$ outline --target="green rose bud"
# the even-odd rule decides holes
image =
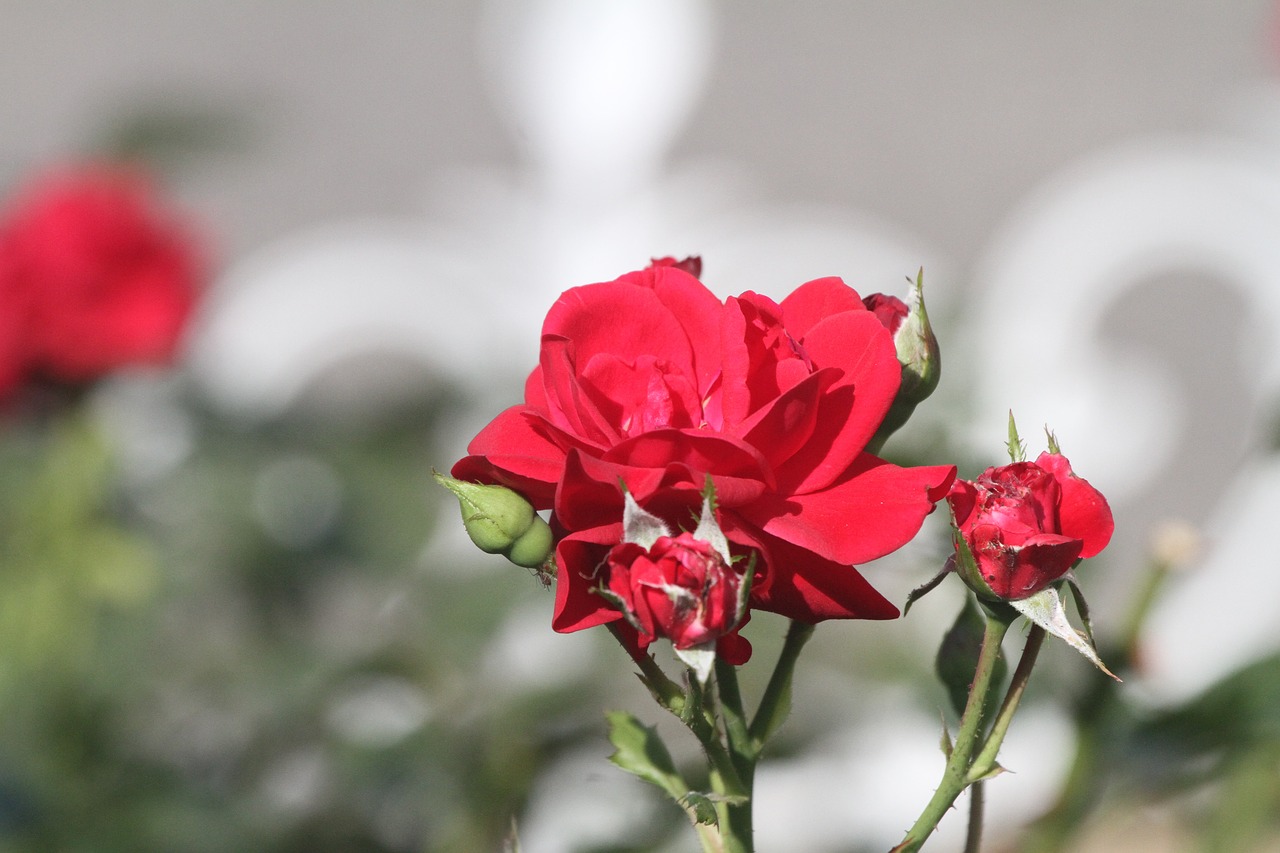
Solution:
[[[921,268],[905,302],[893,296],[877,293],[865,297],[863,301],[892,335],[901,372],[901,383],[893,404],[867,449],[877,453],[889,436],[907,422],[917,405],[933,393],[939,383],[941,371],[940,350],[928,317],[923,298],[923,272]]]
[[[907,300],[908,314],[896,332],[894,338],[898,359],[902,367],[902,379],[897,398],[914,406],[931,395],[938,385],[941,371],[941,362],[939,346],[930,324],[923,297],[923,270],[921,269]]]
[[[471,540],[484,552],[504,555],[515,564],[529,568],[537,568],[547,562],[553,551],[552,533],[549,527],[523,496],[503,486],[465,482],[435,472],[434,476],[437,482],[452,492],[459,500],[464,526]]]

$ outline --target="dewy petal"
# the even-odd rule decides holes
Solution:
[[[903,468],[886,462],[868,454],[863,454],[838,482],[819,492],[787,497],[770,493],[737,511],[769,534],[841,564],[856,564],[879,558],[901,547],[915,535],[936,502],[947,494],[955,475],[955,466],[938,466]]]
[[[882,595],[853,567],[828,560],[810,551],[781,539],[772,539],[769,544],[771,556],[773,580],[766,590],[752,596],[752,606],[808,623],[814,623],[828,619],[892,619],[899,615],[898,609]]]
[[[622,524],[618,523],[568,534],[558,544],[556,550],[557,573],[556,582],[556,599],[552,622],[553,630],[565,633],[605,624],[622,618],[621,612],[610,606],[606,599],[594,591],[603,581],[598,573],[610,548],[620,542],[622,537]]]
[[[811,328],[825,318],[847,311],[863,312],[867,309],[856,291],[838,277],[823,277],[801,285],[781,301],[785,327],[797,340],[805,337]]]
[[[524,406],[514,406],[502,412],[475,437],[468,446],[469,454],[453,466],[450,474],[457,479],[505,485],[524,495],[538,510],[550,508],[554,496],[556,482],[560,479],[566,452],[534,427],[540,417]]]
[[[1059,522],[1062,535],[1082,540],[1083,547],[1079,557],[1086,558],[1094,556],[1106,547],[1114,531],[1114,522],[1111,510],[1104,496],[1087,481],[1073,474],[1069,461],[1065,456],[1045,452],[1036,461],[1037,465],[1053,474],[1061,489],[1061,498],[1059,506]]]
[[[815,368],[839,368],[844,374],[821,398],[817,425],[811,438],[778,472],[780,489],[785,492],[802,493],[824,488],[842,475],[877,430],[893,402],[900,383],[901,370],[891,336],[874,315],[865,309],[837,314],[820,321],[807,331],[802,343]]]

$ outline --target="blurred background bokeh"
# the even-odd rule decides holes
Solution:
[[[1280,850],[1280,572],[1271,535],[1280,513],[1280,13],[1264,0],[1023,4],[1011,2],[734,4],[725,0],[443,0],[384,2],[0,2],[0,191],[51,165],[122,158],[148,165],[215,269],[173,370],[132,371],[96,385],[74,424],[8,421],[0,441],[0,851],[497,851],[515,825],[526,853],[695,849],[679,811],[606,761],[603,711],[624,706],[666,727],[607,634],[553,634],[550,595],[532,575],[473,550],[431,468],[448,469],[477,428],[519,396],[545,309],[563,288],[613,277],[663,255],[702,254],[707,285],[722,296],[752,289],[777,297],[809,278],[839,274],[861,292],[902,292],[920,266],[946,365],[942,387],[885,450],[896,461],[957,462],[964,477],[1000,461],[1011,406],[1034,454],[1048,423],[1077,470],[1113,500],[1117,540],[1083,577],[1104,649],[1123,656],[1125,684],[1103,691],[1068,649],[1049,649],[1002,757],[1014,774],[988,785],[992,850]],[[760,850],[884,850],[897,841],[937,782],[943,690],[932,681],[932,655],[961,598],[946,586],[893,624],[823,624],[798,670],[795,709],[757,783]],[[937,516],[911,547],[865,571],[896,602],[935,572],[948,546]],[[763,671],[786,626],[763,613],[747,629]],[[947,821],[930,850],[960,850],[964,827]]]

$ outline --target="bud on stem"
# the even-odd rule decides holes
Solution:
[[[517,565],[528,568],[538,568],[547,562],[553,551],[553,537],[549,526],[534,510],[531,504],[516,492],[503,486],[464,482],[435,472],[434,477],[438,483],[453,493],[459,500],[464,526],[473,543],[484,552],[503,555]]]

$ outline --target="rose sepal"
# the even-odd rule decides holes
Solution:
[[[1052,635],[1061,639],[1088,659],[1099,669],[1117,681],[1121,680],[1107,668],[1100,658],[1090,637],[1074,628],[1070,623],[1064,606],[1055,586],[1051,586],[1027,598],[1007,602],[1008,606],[1013,608],[1030,621]]]

